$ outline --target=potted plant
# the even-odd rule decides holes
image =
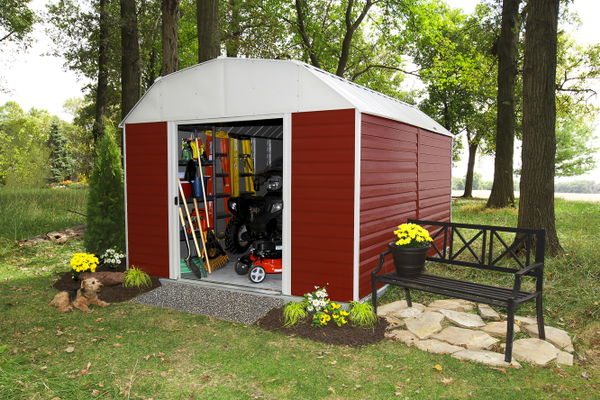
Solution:
[[[397,274],[401,277],[406,278],[418,278],[421,274],[423,270],[427,254],[431,247],[432,238],[430,236],[428,231],[419,225],[410,223],[406,223],[398,226],[394,233],[399,239],[395,242],[388,243],[388,247],[392,253]]]

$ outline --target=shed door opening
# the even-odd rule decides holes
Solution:
[[[186,200],[185,205],[180,196],[179,204],[184,218],[185,229],[180,229],[180,270],[182,279],[199,280],[188,263],[193,262],[201,268],[201,281],[253,288],[259,290],[282,291],[282,271],[281,262],[283,222],[283,119],[278,119],[226,122],[215,124],[194,124],[178,125],[178,173]],[[211,272],[205,262],[199,265],[198,249],[205,260],[205,247]],[[198,247],[194,241],[191,226],[193,225]],[[219,254],[220,248],[225,251],[225,257]]]

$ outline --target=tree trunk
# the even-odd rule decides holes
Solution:
[[[525,40],[523,83],[523,132],[522,155],[522,174],[520,184],[520,201],[518,219],[518,228],[545,228],[547,232],[546,239],[547,248],[554,255],[564,253],[557,236],[555,225],[554,196],[554,179],[556,146],[555,127],[556,112],[555,93],[557,54],[557,25],[560,0],[529,0]]]
[[[230,35],[229,39],[226,44],[226,53],[227,57],[237,57],[239,53],[240,43],[241,30],[240,23],[241,16],[239,11],[241,3],[241,0],[229,0],[229,6],[231,11],[230,18],[229,27]]]
[[[198,42],[198,62],[201,63],[216,58],[220,55],[220,43],[219,20],[219,4],[218,0],[197,0],[197,20]]]
[[[123,119],[135,105],[140,97],[140,81],[141,77],[137,17],[135,0],[121,0],[121,39],[122,49],[121,72],[122,95],[121,102],[121,114]]]
[[[99,48],[98,71],[98,80],[96,94],[96,106],[95,119],[92,131],[94,144],[97,144],[104,133],[104,120],[106,116],[108,101],[108,40],[109,36],[108,21],[108,4],[109,0],[100,0],[99,7]]]
[[[178,70],[179,69],[178,48],[178,30],[179,8],[179,0],[162,0],[162,55],[163,59],[162,64],[161,75],[165,76]]]
[[[343,77],[349,58],[351,51],[351,45],[354,34],[368,13],[372,5],[372,0],[367,0],[365,3],[361,12],[358,16],[356,20],[352,23],[354,0],[348,0],[345,15],[345,24],[346,30],[342,44],[341,52],[336,72],[336,76]]]
[[[517,45],[519,33],[519,5],[522,0],[504,0],[503,5],[501,33],[498,42],[498,82],[497,105],[497,121],[495,167],[494,179],[491,193],[487,203],[487,207],[501,208],[514,204],[514,196],[513,168],[514,150],[515,122],[515,83],[518,72],[517,65]]]
[[[465,181],[465,187],[464,191],[463,198],[472,198],[474,167],[476,158],[476,154],[478,146],[478,144],[469,143],[469,156],[467,173]]]

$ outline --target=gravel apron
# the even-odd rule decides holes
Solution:
[[[215,317],[224,320],[246,324],[252,324],[273,309],[284,305],[285,301],[279,298],[251,294],[200,286],[170,282],[162,285],[156,289],[134,298],[132,302]]]

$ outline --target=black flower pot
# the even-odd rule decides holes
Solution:
[[[396,272],[401,278],[418,278],[422,273],[425,263],[427,254],[432,246],[413,248],[408,248],[399,246],[394,242],[390,242],[388,246],[392,253]]]

